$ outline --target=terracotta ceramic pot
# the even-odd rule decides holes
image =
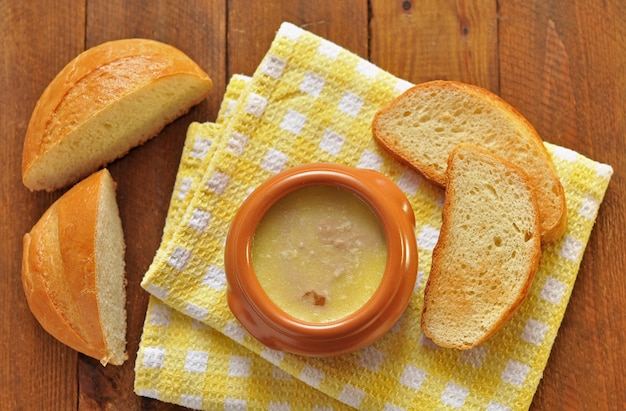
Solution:
[[[413,210],[405,195],[393,182],[383,175],[373,170],[359,169],[333,164],[310,164],[289,169],[270,178],[249,195],[238,211],[232,223],[225,246],[225,267],[228,284],[227,299],[232,312],[250,334],[269,348],[308,356],[330,356],[352,352],[371,344],[385,334],[396,322],[405,310],[413,291],[417,273],[418,257]],[[278,199],[300,188],[316,185],[329,185],[350,191],[362,199],[378,217],[386,238],[387,258],[381,281],[371,298],[360,308],[348,316],[331,322],[315,323],[300,320],[286,313],[275,304],[264,291],[255,274],[252,262],[252,245],[256,228],[265,213]]]

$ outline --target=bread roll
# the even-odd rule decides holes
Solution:
[[[103,169],[78,183],[52,204],[23,240],[22,283],[30,310],[45,330],[61,342],[80,352],[97,359],[104,365],[108,363],[120,366],[126,359],[125,264],[124,260],[125,246],[121,222],[116,201],[115,184],[107,170]]]
[[[440,346],[462,349],[469,349],[484,341],[501,328],[517,309],[527,294],[539,263],[541,248],[539,217],[537,206],[528,176],[515,165],[476,147],[464,145],[458,147],[451,153],[447,169],[447,182],[440,236],[433,252],[432,266],[425,290],[423,312],[421,322],[424,333]]]
[[[168,124],[205,98],[212,88],[212,82],[206,73],[193,61],[178,49],[156,41],[144,39],[125,39],[104,43],[83,52],[62,69],[45,90],[35,106],[25,137],[22,162],[22,182],[31,190],[53,190],[67,186],[87,176],[101,167],[124,155],[132,148],[155,136]]]
[[[378,112],[373,121],[373,133],[376,140],[399,158],[417,169],[435,184],[445,187],[447,161],[451,152],[458,144],[467,143],[487,149],[526,170],[530,178],[540,208],[542,240],[545,244],[558,239],[565,232],[567,216],[564,191],[554,166],[541,138],[529,122],[511,106],[495,94],[479,87],[452,81],[433,81],[414,86]]]

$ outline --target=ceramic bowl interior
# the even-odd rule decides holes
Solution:
[[[268,180],[252,193],[244,202],[234,218],[226,243],[225,264],[228,283],[228,302],[234,314],[250,334],[268,347],[301,354],[319,356],[334,355],[356,350],[381,337],[397,320],[405,309],[413,290],[417,269],[417,248],[414,231],[415,220],[412,208],[406,197],[395,184],[381,174],[371,170],[365,170],[330,164],[313,164],[290,169]],[[385,269],[377,289],[368,301],[353,313],[335,321],[319,323],[303,321],[288,314],[272,301],[263,289],[253,269],[252,248],[256,228],[264,215],[280,198],[298,189],[317,185],[326,185],[345,189],[355,194],[367,204],[378,218],[386,236],[387,256]]]

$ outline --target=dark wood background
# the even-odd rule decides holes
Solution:
[[[611,164],[616,169],[586,251],[566,315],[532,406],[532,410],[626,410],[626,160],[626,3],[621,0],[293,0],[187,0],[183,1],[87,0],[0,0],[0,259],[0,408],[4,410],[175,409],[179,407],[135,396],[133,392],[133,368],[148,296],[138,285],[158,246],[187,126],[191,120],[214,120],[229,76],[236,73],[251,74],[268,48],[281,21],[290,21],[351,50],[396,75],[415,83],[438,78],[459,80],[483,86],[503,96],[532,122],[546,141],[566,146],[594,159]],[[21,238],[61,192],[31,193],[22,185],[20,172],[23,137],[35,102],[55,74],[78,53],[104,41],[128,37],[147,37],[170,43],[187,53],[211,75],[215,86],[209,98],[148,143],[109,167],[118,185],[118,197],[127,243],[128,308],[128,346],[130,358],[123,367],[104,367],[58,343],[41,328],[29,312],[20,283]]]

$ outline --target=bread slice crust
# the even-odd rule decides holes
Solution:
[[[461,145],[452,151],[447,170],[448,181],[442,214],[442,225],[438,241],[433,251],[432,266],[426,285],[421,323],[424,333],[440,346],[461,349],[469,349],[485,341],[500,329],[516,311],[528,293],[540,260],[541,245],[537,205],[526,173],[515,165],[485,150],[467,145]]]
[[[425,177],[441,187],[445,187],[447,162],[450,153],[458,144],[467,143],[484,148],[523,168],[529,175],[540,208],[542,240],[544,244],[560,238],[566,229],[567,215],[564,191],[551,158],[535,128],[514,108],[500,97],[485,89],[460,82],[437,80],[414,86],[376,113],[372,125],[373,137],[384,147],[399,159],[420,171]]]
[[[124,249],[122,229],[117,207],[112,201],[115,191],[115,184],[107,170],[103,169],[78,183],[51,205],[23,239],[22,282],[29,308],[42,327],[58,340],[79,352],[99,360],[104,364],[120,365],[127,359],[125,335],[126,329],[124,260]],[[104,272],[101,267],[112,267],[114,272]],[[112,247],[112,253],[102,251],[103,247]],[[105,291],[102,284],[106,282],[110,283]],[[112,264],[100,260],[104,259],[114,260]],[[115,244],[101,245],[103,241]],[[109,233],[101,232],[104,227]],[[108,303],[112,298],[114,305]],[[104,211],[103,206],[110,208]]]
[[[29,189],[51,191],[72,184],[94,172],[99,168],[124,155],[132,148],[143,143],[156,135],[167,125],[204,99],[211,92],[212,82],[208,75],[184,53],[172,46],[153,40],[133,38],[107,42],[84,51],[64,67],[44,90],[33,111],[25,137],[22,159],[22,181]]]

